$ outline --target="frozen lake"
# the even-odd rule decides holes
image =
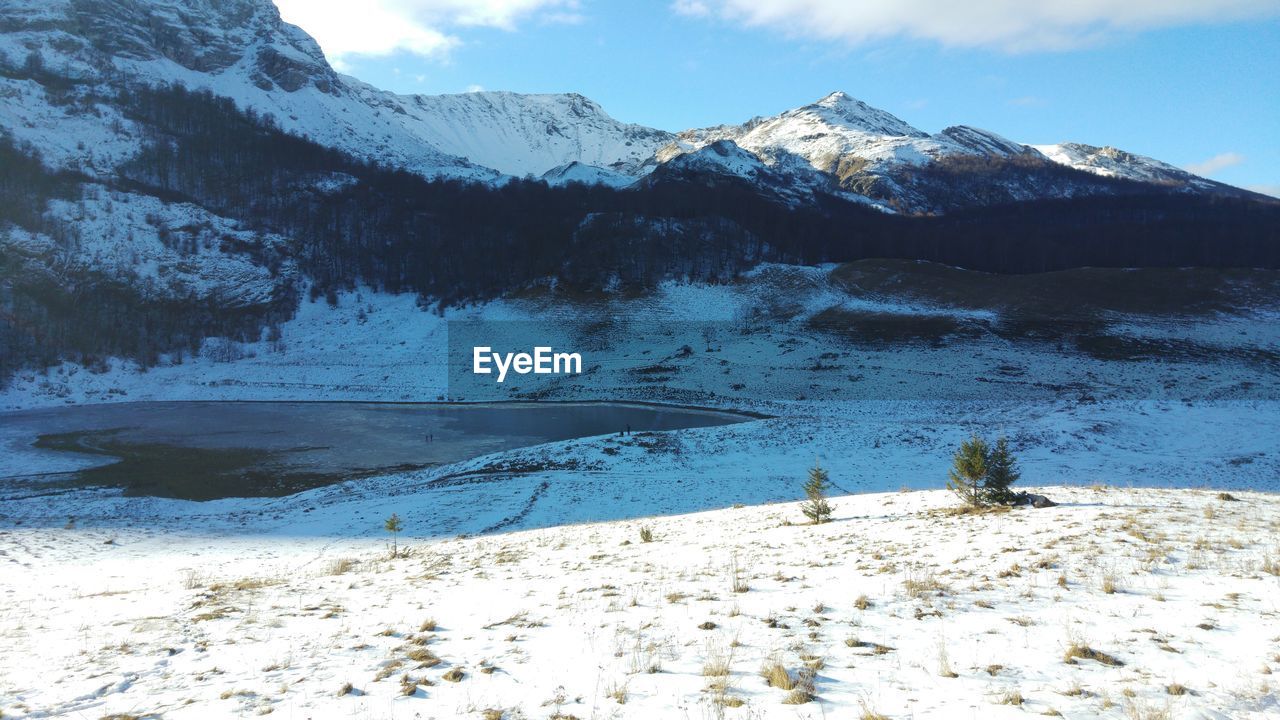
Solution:
[[[54,408],[0,414],[0,481],[10,492],[21,486],[107,485],[124,487],[128,493],[204,500],[222,497],[280,495],[361,476],[460,461],[498,451],[587,436],[706,427],[741,422],[751,418],[733,413],[664,406],[620,403],[501,403],[472,405],[327,402],[144,402]]]

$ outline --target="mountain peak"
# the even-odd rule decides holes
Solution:
[[[574,161],[623,174],[637,174],[639,167],[673,137],[668,133],[619,121],[610,116],[599,103],[578,93],[525,94],[507,91],[481,91],[460,94],[399,96],[399,102],[407,114],[403,120],[421,130],[440,149],[509,175],[542,175]]]
[[[811,104],[833,108],[851,106],[861,108],[870,108],[870,106],[857,98],[842,90],[838,90],[830,93]]]
[[[878,135],[893,136],[926,137],[927,135],[889,112],[873,107],[843,91],[835,91],[825,96],[816,102],[793,111],[795,113],[819,114],[827,123]]]

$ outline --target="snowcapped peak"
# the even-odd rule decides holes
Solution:
[[[873,107],[842,92],[834,92],[815,102],[768,118],[758,118],[739,126],[722,126],[680,133],[679,139],[688,147],[698,148],[721,140],[730,140],[770,164],[800,158],[819,171],[842,177],[879,165],[904,163],[923,164],[955,145],[935,140],[890,113]]]
[[[811,104],[790,112],[796,114],[819,114],[825,122],[851,129],[886,136],[899,136],[926,137],[924,133],[888,112],[873,107],[841,91],[836,91]]]

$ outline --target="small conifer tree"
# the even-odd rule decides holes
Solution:
[[[1020,478],[1020,473],[1016,466],[1016,462],[1005,438],[1001,436],[988,454],[984,492],[986,502],[993,504],[1007,504],[1014,500],[1014,494],[1009,487]]]
[[[804,486],[807,499],[802,505],[802,512],[815,524],[821,524],[829,520],[833,510],[825,498],[831,487],[827,472],[815,461],[815,466],[809,470],[809,476]]]
[[[393,535],[393,548],[392,557],[398,557],[398,534],[403,528],[403,524],[397,513],[393,513],[384,523],[384,529]]]
[[[989,449],[986,441],[974,434],[971,439],[963,442],[954,457],[947,487],[954,492],[967,504],[974,507],[981,507],[986,504],[984,484],[987,474]]]

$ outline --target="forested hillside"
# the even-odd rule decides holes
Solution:
[[[293,312],[300,280],[314,299],[357,284],[420,295],[426,303],[445,305],[494,297],[546,279],[589,288],[612,282],[643,289],[665,278],[720,280],[765,261],[806,264],[880,257],[928,260],[980,270],[1020,274],[1083,266],[1280,266],[1280,207],[1250,199],[1164,192],[1158,186],[1111,179],[1116,192],[1104,196],[1024,202],[957,211],[940,217],[894,215],[831,195],[803,205],[789,204],[739,177],[658,170],[646,182],[624,190],[572,183],[557,188],[528,178],[495,185],[426,178],[401,170],[387,169],[279,130],[273,118],[240,111],[230,100],[180,87],[128,86],[109,100],[150,136],[143,150],[108,180],[46,170],[30,149],[0,142],[0,313],[0,376],[21,365],[119,354],[146,361],[180,348],[198,349],[204,336],[254,337]],[[245,301],[228,302],[226,291],[199,293],[176,283],[146,288],[73,260],[94,229],[77,216],[105,195],[127,205],[145,198],[201,216],[199,220],[154,221],[160,242],[179,258],[217,252],[258,269],[270,288]],[[938,165],[904,181],[943,185],[946,173],[1008,173],[1009,167],[956,168]],[[1057,167],[1036,172],[1070,175],[1081,171]],[[77,95],[76,103],[91,109],[94,98]]]

